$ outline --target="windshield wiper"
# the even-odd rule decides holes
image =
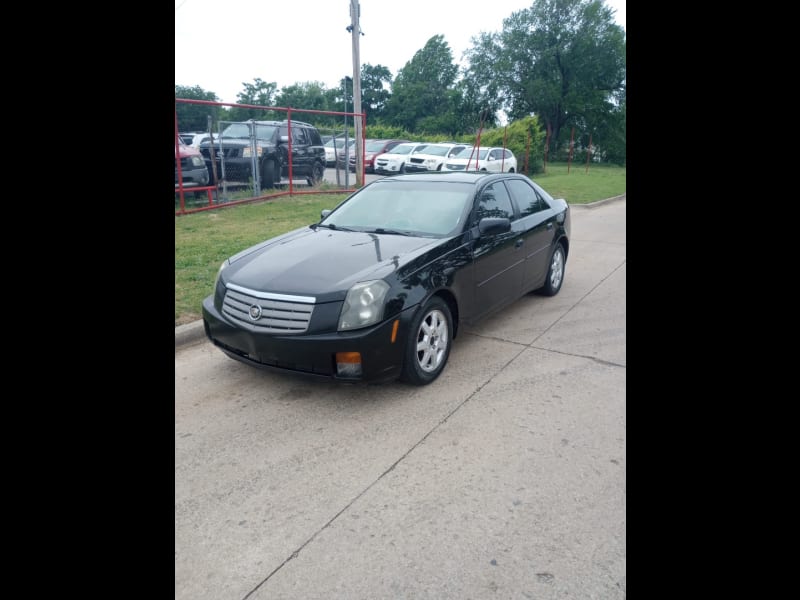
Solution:
[[[325,224],[317,223],[319,224],[314,224],[313,228],[319,227],[323,227],[328,228],[332,230],[347,231],[354,231],[353,229],[343,226],[338,226],[332,223],[330,224]]]
[[[410,234],[407,232],[398,230],[381,228],[377,228],[373,230],[368,232],[381,234],[400,235],[407,236]]]

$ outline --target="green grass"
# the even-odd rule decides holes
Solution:
[[[175,326],[201,319],[201,301],[211,293],[218,268],[224,259],[260,241],[318,221],[321,210],[335,207],[347,194],[310,194],[280,197],[267,201],[178,216],[175,220]],[[555,197],[562,197],[572,204],[583,204],[624,194],[626,190],[626,168],[603,165],[590,165],[587,173],[585,164],[572,164],[567,174],[567,163],[547,164],[547,173],[536,175],[532,178]]]

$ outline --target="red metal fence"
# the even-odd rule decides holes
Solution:
[[[179,103],[220,107],[224,106],[251,109],[265,113],[263,120],[273,120],[267,116],[271,112],[284,113],[287,121],[298,120],[298,114],[312,114],[324,116],[314,120],[321,135],[343,135],[349,119],[362,118],[362,130],[366,131],[365,114],[359,113],[297,109],[286,107],[267,107],[255,105],[223,103],[208,101],[176,98],[175,125],[175,189],[176,215],[198,212],[285,196],[309,194],[338,194],[355,191],[356,174],[350,174],[347,162],[341,168],[337,159],[335,166],[335,182],[325,180],[328,185],[309,187],[305,181],[295,179],[292,166],[292,137],[289,135],[289,177],[272,190],[262,194],[257,181],[229,183],[216,174],[218,184],[214,184],[213,174],[209,173],[209,182],[204,185],[189,180],[183,174],[189,170],[191,158],[178,158],[193,151],[181,147],[180,135],[184,130],[179,122],[177,107]],[[218,135],[224,122],[218,122],[203,133]],[[330,127],[319,124],[329,120]],[[360,180],[365,181],[363,171]]]

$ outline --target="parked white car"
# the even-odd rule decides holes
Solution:
[[[190,144],[192,147],[199,148],[201,143],[208,141],[213,138],[216,143],[219,137],[217,133],[210,134],[205,132],[193,134],[193,138]]]
[[[432,171],[441,171],[443,165],[446,160],[453,157],[469,145],[446,142],[428,144],[423,150],[414,153],[414,155],[409,157],[409,160],[405,167],[407,172]]]
[[[512,151],[499,147],[483,147],[477,148],[468,146],[452,158],[445,161],[442,171],[462,171],[466,170],[473,171],[504,172],[517,172],[517,161]]]
[[[350,157],[354,156],[355,150],[354,146],[355,144],[355,138],[348,137],[348,143],[346,148],[343,142],[343,138],[340,139],[336,149],[336,168],[348,168]]]
[[[374,173],[383,175],[394,174],[401,174],[406,172],[407,165],[412,156],[429,145],[424,142],[409,142],[399,144],[393,148],[388,152],[376,156],[374,162]]]
[[[337,159],[336,156],[338,150],[344,151],[344,137],[337,137],[325,142],[324,146],[326,155],[326,167],[335,167]],[[352,153],[352,146],[356,139],[351,137],[352,138],[348,138],[348,145],[351,149]],[[342,163],[341,159],[339,163]]]

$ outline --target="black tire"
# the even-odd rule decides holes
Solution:
[[[441,172],[442,170],[443,164],[439,164],[436,170],[436,171]]]
[[[563,283],[565,272],[566,255],[562,244],[558,243],[551,256],[546,280],[544,286],[538,290],[541,295],[548,296],[555,296],[559,291]]]
[[[323,180],[324,174],[324,165],[320,162],[315,162],[312,168],[311,175],[307,179],[308,184],[313,187],[318,185]]]
[[[406,172],[405,167],[405,163],[402,163],[399,170],[399,174],[403,174]]]
[[[419,386],[429,384],[439,376],[445,367],[449,356],[453,329],[451,312],[446,302],[435,296],[428,300],[415,317],[412,322],[407,340],[403,367],[400,380],[404,382]]]
[[[270,189],[275,187],[275,183],[280,181],[280,175],[276,161],[272,158],[264,160],[262,164],[261,183],[261,189]]]

